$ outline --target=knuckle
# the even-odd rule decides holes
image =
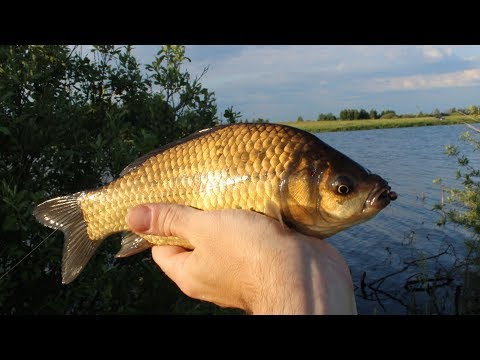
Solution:
[[[178,236],[177,230],[179,226],[179,223],[181,219],[181,208],[176,205],[168,205],[160,207],[157,217],[158,232],[163,236]]]

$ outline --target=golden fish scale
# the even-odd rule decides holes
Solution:
[[[282,127],[271,124],[240,124],[232,126],[220,128],[170,148],[149,158],[136,169],[100,189],[89,192],[80,200],[90,239],[99,241],[112,233],[129,230],[125,219],[128,209],[139,204],[160,202],[184,204],[205,210],[232,208],[250,209],[266,214],[268,202],[280,207],[279,191],[281,182],[292,160],[292,154],[302,149],[309,140],[295,129]],[[147,236],[147,240],[153,243],[164,243],[159,236]]]

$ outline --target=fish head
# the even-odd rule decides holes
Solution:
[[[375,216],[391,202],[397,198],[397,194],[392,191],[387,181],[378,175],[374,174],[345,155],[330,147],[325,155],[325,150],[321,159],[314,160],[309,166],[297,168],[296,174],[292,174],[291,180],[286,192],[287,223],[300,232],[320,238],[326,238],[347,228],[365,221]]]

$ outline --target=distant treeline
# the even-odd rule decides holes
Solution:
[[[337,116],[330,112],[328,113],[320,113],[315,121],[353,120],[372,119],[385,119],[404,118],[427,117],[431,116],[436,117],[440,117],[458,114],[479,115],[480,113],[480,106],[472,105],[467,108],[451,108],[445,111],[441,111],[437,108],[430,113],[423,112],[421,111],[415,114],[398,114],[393,110],[387,109],[389,110],[378,111],[374,109],[368,111],[364,109],[345,109],[341,110],[338,116]],[[297,122],[303,122],[304,120],[302,116],[298,116]]]

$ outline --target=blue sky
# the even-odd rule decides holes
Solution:
[[[209,66],[209,70],[202,80],[202,85],[215,92],[219,113],[231,106],[248,119],[260,117],[272,121],[295,121],[300,114],[305,119],[316,119],[320,112],[337,114],[344,108],[360,108],[381,110],[392,109],[400,113],[430,112],[436,108],[443,110],[453,107],[466,107],[472,104],[480,105],[480,46],[396,45],[384,45],[358,46],[337,45],[319,46],[315,45],[263,46],[187,45],[187,55],[193,61],[186,67],[191,75],[200,74],[205,66]],[[134,48],[138,60],[145,64],[151,61],[159,46],[142,45]]]

